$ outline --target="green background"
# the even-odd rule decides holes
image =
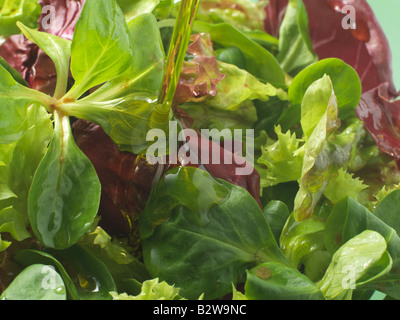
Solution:
[[[400,0],[367,0],[367,1],[375,13],[379,22],[387,37],[391,48],[393,58],[392,65],[395,83],[397,90],[400,90]]]

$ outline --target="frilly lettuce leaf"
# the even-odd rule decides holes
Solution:
[[[119,294],[115,292],[110,292],[110,293],[114,300],[183,300],[179,295],[180,288],[177,288],[173,285],[169,285],[166,281],[159,282],[159,278],[156,278],[151,280],[147,280],[143,282],[140,294],[134,296],[123,293]]]
[[[41,12],[41,8],[37,0],[4,0],[0,2],[0,36],[8,37],[14,34],[18,34],[20,32],[16,24],[17,21],[20,21],[28,25],[33,28],[37,27],[37,21],[39,17]]]
[[[219,61],[218,66],[221,73],[225,75],[225,78],[220,81],[217,86],[218,93],[215,97],[206,100],[206,103],[211,106],[221,109],[236,110],[244,101],[257,99],[263,101],[268,101],[270,97],[275,96],[282,100],[288,100],[287,94],[284,90],[275,88],[275,87],[268,83],[264,83],[260,81],[254,76],[245,70],[237,67],[237,66]]]
[[[304,140],[296,138],[296,134],[289,131],[285,134],[281,132],[280,126],[278,126],[274,129],[277,136],[277,141],[268,145],[268,144],[261,148],[262,154],[257,162],[267,167],[265,174],[261,175],[261,187],[266,187],[275,185],[283,182],[296,181],[301,177],[301,173],[305,148]]]
[[[325,197],[329,199],[334,204],[338,202],[347,196],[357,199],[357,198],[361,191],[368,187],[359,178],[355,178],[353,175],[342,168],[340,168],[337,175],[333,177],[333,178],[328,184],[324,192]]]
[[[200,20],[212,23],[218,23],[227,22],[242,30],[264,30],[264,23],[265,15],[264,8],[268,2],[264,0],[260,1],[242,0],[204,0],[200,2],[199,10],[196,17]]]
[[[187,49],[187,53],[193,57],[192,59],[184,61],[177,87],[174,99],[174,103],[178,105],[188,101],[200,102],[206,99],[206,98],[215,96],[218,93],[217,84],[226,76],[220,72],[214,51],[212,42],[209,33],[202,33],[200,34],[193,34],[190,39],[191,42]]]

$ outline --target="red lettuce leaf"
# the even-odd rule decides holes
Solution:
[[[56,70],[54,64],[48,56],[34,44],[30,41],[26,39],[24,35],[20,34],[9,37],[0,48],[0,55],[14,68],[18,71],[27,82],[31,88],[53,95],[56,84]],[[40,16],[38,21],[39,25],[38,30],[52,34],[72,41],[75,25],[80,15],[85,0],[40,0],[39,3],[43,9],[48,5],[54,8],[54,16],[49,15],[50,11],[45,10]]]
[[[389,85],[388,90],[392,97],[397,95],[393,79],[392,70],[392,56],[388,41],[371,8],[365,0],[303,0],[309,16],[309,28],[314,50],[320,59],[335,57],[341,59],[354,68],[359,73],[363,88],[363,92],[368,91],[378,86],[386,81]],[[288,0],[270,0],[269,5],[265,9],[267,16],[265,23],[265,30],[275,36],[278,36],[280,25],[284,16]],[[342,8],[346,5],[352,5],[356,10],[356,29],[343,29],[342,22],[347,13],[342,13]]]
[[[215,143],[204,136],[197,130],[197,136],[195,140],[187,139],[186,143],[193,152],[194,155],[197,156],[196,163],[188,163],[183,165],[190,166],[196,166],[209,172],[213,177],[222,179],[238,186],[245,188],[253,197],[261,208],[260,191],[260,178],[259,174],[253,166],[249,163],[239,154],[234,153],[235,148],[233,147],[234,141],[232,144],[231,148],[224,148],[223,144],[219,144]],[[184,129],[192,128],[194,120],[182,110],[178,108],[174,109],[175,114],[180,121]],[[209,156],[207,164],[202,163],[201,158],[201,148],[204,146],[208,146],[208,154]],[[244,175],[237,174],[237,169],[244,168],[246,167],[251,169],[251,173]],[[212,160],[212,154],[220,154],[220,164],[214,164]],[[229,161],[229,163],[224,163],[225,156]]]
[[[197,151],[200,146],[208,144],[210,158],[214,152],[220,152],[220,160],[224,159],[225,153],[232,159],[231,164],[212,164],[211,158],[208,164],[202,164],[200,158],[192,163],[184,163],[168,164],[170,158],[166,158],[165,164],[151,164],[143,157],[127,152],[121,152],[116,145],[100,126],[89,121],[79,119],[73,123],[75,142],[91,161],[95,168],[102,186],[101,199],[99,211],[101,218],[99,225],[111,235],[125,235],[136,230],[136,222],[146,203],[153,187],[166,171],[176,166],[192,166],[208,171],[211,175],[247,189],[261,207],[260,194],[260,178],[258,172],[240,156],[211,141],[199,134],[195,139],[186,141],[189,148]],[[187,128],[192,124],[193,120],[182,111],[176,111],[183,126]],[[237,175],[236,169],[245,167],[249,165],[252,172],[248,175]]]
[[[390,155],[399,163],[400,159],[400,100],[394,101],[390,99],[389,87],[389,83],[384,83],[377,87],[364,93],[356,110],[357,116],[363,121],[366,128],[377,145],[379,150]]]
[[[218,92],[217,87],[218,82],[222,80],[225,76],[219,70],[210,35],[206,33],[194,34],[191,37],[191,41],[186,52],[194,57],[190,60],[184,61],[174,98],[174,104],[179,105],[187,101],[199,102],[211,96],[215,96]]]
[[[94,166],[102,186],[100,207],[99,212],[101,219],[99,224],[111,235],[121,235],[128,234],[131,230],[144,207],[154,185],[163,173],[168,169],[168,165],[162,165],[158,164],[150,165],[145,158],[128,152],[121,152],[116,145],[100,126],[91,122],[79,119],[73,123],[74,137],[76,142],[79,147],[91,161]]]

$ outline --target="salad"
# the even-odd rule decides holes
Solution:
[[[38,0],[0,0],[0,300],[159,300],[266,300],[270,299],[367,300],[378,296],[400,300],[400,153],[399,92],[394,85],[389,44],[370,6],[363,0]]]

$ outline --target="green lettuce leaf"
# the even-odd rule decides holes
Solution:
[[[306,7],[304,5],[302,0],[290,0],[287,7],[286,12],[279,31],[279,45],[277,58],[280,63],[283,70],[289,74],[294,75],[309,65],[318,61],[318,57],[314,52],[312,46],[311,39],[309,35],[308,18]]]
[[[114,300],[181,300],[183,299],[179,296],[180,288],[177,288],[173,285],[169,285],[166,281],[159,282],[159,278],[154,278],[156,279],[148,280],[144,281],[142,285],[140,294],[135,296],[129,295],[125,293],[119,294],[115,292],[110,292],[110,293]]]
[[[325,76],[317,81],[317,85],[326,86],[331,93],[329,100],[325,100],[326,110],[323,116],[315,126],[306,144],[301,174],[300,187],[295,199],[294,216],[299,221],[311,216],[315,206],[320,199],[327,185],[333,176],[337,175],[337,170],[336,166],[342,166],[343,160],[330,157],[329,153],[329,149],[326,141],[331,133],[340,126],[340,121],[338,117],[338,112],[337,101],[329,77]],[[319,95],[313,97],[319,101]],[[308,108],[303,103],[302,108]],[[309,103],[312,101],[305,100]]]
[[[296,134],[289,131],[285,134],[281,132],[281,126],[275,127],[275,132],[277,136],[277,140],[275,142],[265,145],[261,149],[262,153],[257,162],[267,167],[266,170],[261,174],[260,179],[261,187],[263,188],[279,184],[280,183],[291,181],[297,181],[301,176],[305,147],[304,140],[296,138]]]
[[[219,23],[226,22],[242,30],[264,30],[265,13],[264,8],[268,2],[264,0],[262,1],[240,0],[203,0],[200,4],[196,19],[211,23]]]
[[[232,283],[236,284],[244,275],[245,269],[265,261],[279,261],[288,264],[277,244],[266,219],[253,197],[244,189],[219,179],[215,180],[209,173],[196,168],[184,167],[170,170],[154,188],[139,222],[144,261],[152,277],[157,277],[182,288],[182,296],[193,299],[204,293],[206,300],[221,297],[232,291]]]
[[[259,265],[250,270],[247,271],[247,277],[245,285],[245,297],[250,300],[323,300],[324,296],[318,286],[314,283],[306,276],[296,269],[277,262],[268,262]]]
[[[22,271],[5,290],[0,297],[0,300],[66,300],[66,291],[64,283],[60,275],[50,266],[42,264],[33,264]]]
[[[393,261],[387,250],[387,245],[384,237],[377,232],[370,230],[366,230],[355,236],[342,245],[335,253],[332,258],[332,261],[327,270],[324,276],[318,284],[326,299],[341,299],[351,297],[351,290],[357,289],[356,287],[372,281],[388,273],[392,267]]]
[[[14,34],[21,33],[16,23],[19,21],[31,28],[36,28],[37,24],[41,11],[41,7],[37,0],[4,0],[0,2],[0,36],[8,37]]]

